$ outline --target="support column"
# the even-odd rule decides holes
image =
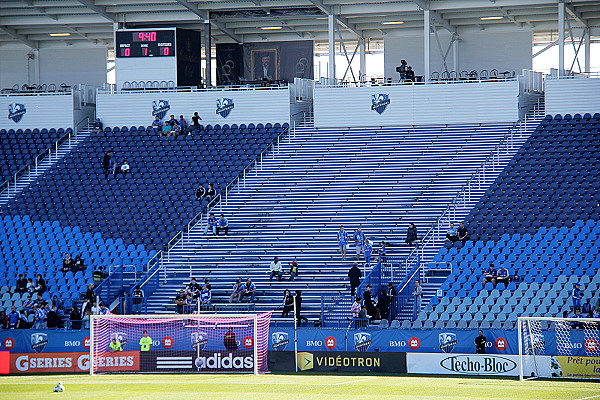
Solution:
[[[209,89],[212,85],[212,76],[211,72],[212,67],[211,62],[211,27],[210,20],[204,20],[205,40],[205,86]]]
[[[336,82],[336,74],[335,51],[335,26],[336,22],[333,14],[328,15],[328,36],[329,54],[328,77],[328,83],[333,86]]]
[[[587,28],[584,33],[584,38],[585,42],[584,43],[585,49],[584,72],[590,72],[591,66],[591,32],[590,28]]]
[[[424,69],[423,73],[425,82],[429,82],[430,78],[430,35],[431,27],[430,10],[424,10],[424,33],[423,31],[424,37]]]
[[[364,37],[360,38],[359,39],[359,59],[360,63],[359,70],[360,68],[359,75],[359,81],[364,82],[362,81],[366,81],[366,40]]]
[[[558,4],[558,34],[559,56],[559,64],[558,68],[559,78],[564,75],[564,58],[565,36],[565,5],[564,0],[560,0]]]
[[[453,70],[458,72],[459,70],[459,56],[458,52],[459,50],[458,43],[459,43],[458,39],[454,40],[452,44],[453,58]]]

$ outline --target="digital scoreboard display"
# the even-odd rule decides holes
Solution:
[[[175,56],[175,30],[158,30],[154,31],[116,31],[116,57],[120,58],[141,57],[171,57]]]

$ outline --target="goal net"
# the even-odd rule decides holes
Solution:
[[[93,315],[90,333],[90,374],[109,372],[151,372],[190,373],[194,372],[241,373],[262,373],[267,371],[268,336],[271,313],[264,314],[220,315],[195,314],[181,315]]]
[[[518,317],[518,331],[520,370],[519,376],[521,380],[532,379],[538,377],[565,378],[579,378],[600,379],[600,320],[587,318],[555,318],[533,317]]]

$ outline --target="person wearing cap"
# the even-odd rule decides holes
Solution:
[[[580,284],[578,283],[574,283],[574,287],[572,291],[571,298],[572,296],[573,307],[574,311],[579,312],[581,309],[581,299],[583,298],[583,294],[581,290],[580,289]]]
[[[289,274],[290,276],[290,281],[293,281],[298,275],[298,264],[296,260],[296,259],[289,264],[290,266]]]
[[[100,118],[96,118],[94,122],[92,124],[92,129],[89,131],[92,133],[98,133],[102,132],[103,128],[103,124],[100,120]]]

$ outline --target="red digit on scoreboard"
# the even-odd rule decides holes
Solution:
[[[138,36],[139,41],[145,41],[145,34],[144,32],[140,32],[139,31]]]
[[[122,56],[127,57],[129,57],[131,55],[131,51],[130,48],[123,48],[122,51]]]
[[[157,32],[149,32],[148,36],[148,40],[151,41],[156,41],[157,39]]]
[[[170,47],[162,47],[162,55],[166,56],[170,55]]]
[[[147,47],[143,47],[145,48],[142,48],[143,54],[144,56],[148,56],[149,52],[148,48]]]

